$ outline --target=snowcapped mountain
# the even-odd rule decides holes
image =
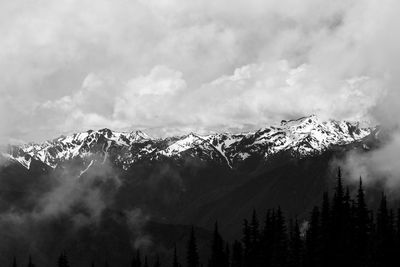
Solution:
[[[56,168],[59,164],[72,159],[86,159],[93,155],[100,155],[103,161],[110,159],[117,165],[126,170],[134,163],[144,160],[161,160],[167,158],[178,160],[188,157],[192,157],[219,162],[233,168],[240,162],[253,155],[261,156],[266,159],[283,151],[288,152],[293,156],[298,157],[317,155],[333,146],[345,145],[360,141],[371,134],[374,129],[370,128],[361,128],[358,124],[345,121],[336,121],[332,120],[324,121],[315,116],[311,116],[294,120],[282,121],[280,125],[263,128],[255,132],[240,134],[221,133],[208,135],[198,135],[193,133],[183,136],[176,136],[163,139],[153,138],[140,131],[130,132],[115,132],[108,129],[103,129],[95,131],[91,130],[57,138],[43,143],[31,143],[19,146],[9,146],[7,152],[3,156],[18,162],[29,170],[32,159],[37,160],[52,168]],[[87,167],[93,161],[87,161]]]

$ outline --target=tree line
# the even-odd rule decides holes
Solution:
[[[138,250],[131,261],[131,267],[230,267],[332,267],[340,266],[365,267],[383,267],[400,266],[400,208],[396,210],[388,207],[386,196],[382,193],[379,208],[373,212],[366,203],[365,194],[361,177],[356,195],[351,197],[349,188],[343,185],[341,172],[339,167],[336,184],[332,198],[326,191],[323,195],[321,204],[314,207],[307,218],[300,222],[296,219],[287,220],[281,208],[267,210],[260,218],[254,209],[251,218],[243,220],[241,239],[230,243],[225,241],[221,235],[217,222],[215,225],[210,250],[210,256],[207,262],[200,262],[194,228],[192,227],[186,249],[186,257],[182,264],[178,259],[176,246],[174,249],[171,262],[165,262],[161,263],[159,257],[152,260],[152,265],[150,266],[147,256],[142,256]],[[66,256],[63,252],[58,259],[58,267],[70,267]],[[30,257],[28,267],[35,267]],[[12,267],[17,267],[15,257]],[[114,267],[105,262],[104,267]]]

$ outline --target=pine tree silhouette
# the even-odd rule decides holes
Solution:
[[[289,246],[289,259],[288,266],[292,267],[296,267],[301,266],[302,262],[303,246],[303,242],[300,235],[300,230],[299,225],[297,219],[296,219],[294,224],[291,230]]]
[[[252,266],[251,263],[251,257],[250,259],[252,246],[251,239],[251,230],[247,219],[244,219],[243,226],[243,231],[242,229],[243,236],[242,240],[243,244],[243,262],[244,266],[248,267]]]
[[[257,214],[255,209],[253,209],[253,211],[250,226],[250,243],[251,241],[250,250],[250,254],[249,256],[251,260],[250,266],[256,266],[262,264],[262,257],[260,249],[261,249],[260,244],[261,238],[259,226],[259,222]]]
[[[395,246],[395,249],[398,251],[400,251],[400,208],[398,208],[397,211],[396,228]]]
[[[309,223],[309,226],[306,233],[304,261],[305,265],[311,267],[320,266],[321,262],[322,240],[321,235],[320,212],[318,207],[314,207],[312,211],[311,216]]]
[[[28,265],[26,266],[31,267],[35,267],[35,266],[32,261],[32,257],[30,256],[29,255]]]
[[[243,265],[243,249],[241,244],[239,241],[235,240],[232,246],[232,253],[231,266],[234,267],[242,267]]]
[[[275,211],[273,210],[268,210],[266,214],[265,220],[264,223],[264,227],[262,231],[260,246],[261,259],[261,263],[264,265],[270,265],[273,249],[273,245],[275,238]]]
[[[355,205],[354,201],[350,198],[350,190],[348,186],[346,187],[344,198],[343,213],[342,218],[343,216],[343,238],[341,241],[342,249],[343,261],[350,265],[354,265],[355,263],[354,251],[355,251],[354,243],[355,235],[355,216],[354,218],[355,210]]]
[[[366,205],[364,191],[362,183],[362,178],[360,177],[358,189],[356,199],[356,208],[354,216],[355,218],[355,236],[354,243],[356,254],[354,255],[356,264],[365,265],[367,260],[368,237],[370,228],[369,223],[369,212]]]
[[[216,222],[215,224],[212,243],[211,246],[211,257],[209,263],[209,267],[222,267],[226,266],[226,257],[224,251],[224,242],[218,230],[218,223]]]
[[[328,192],[324,192],[323,197],[321,211],[321,262],[323,266],[330,266],[330,259],[332,252],[332,244],[331,240],[332,232],[332,210],[329,197]]]
[[[345,192],[342,181],[341,170],[339,166],[337,176],[337,183],[333,199],[331,214],[331,232],[329,236],[330,241],[331,245],[329,249],[329,258],[327,262],[328,266],[336,266],[345,261],[346,248],[346,223],[348,218],[346,216],[347,210],[347,206]],[[334,257],[331,255],[335,255]]]
[[[131,262],[131,267],[141,267],[141,259],[140,250],[137,250],[135,255]]]
[[[161,265],[159,255],[158,256],[157,254],[156,259],[153,266],[156,267],[160,267]]]
[[[392,211],[388,209],[387,204],[386,196],[382,192],[382,196],[380,206],[378,210],[376,222],[376,258],[377,264],[380,264],[380,266],[394,266],[393,264],[395,260],[394,248],[395,244],[394,239],[394,227],[393,218],[394,216]]]
[[[272,245],[271,266],[282,266],[282,265],[286,266],[287,262],[288,250],[287,241],[288,239],[285,219],[283,215],[282,211],[280,207],[277,208],[276,214],[273,218],[274,230],[275,231]]]
[[[192,226],[188,243],[187,248],[187,267],[198,267],[199,265],[199,257],[197,249],[197,245],[194,231],[194,227]]]
[[[177,255],[177,251],[176,244],[174,245],[174,249],[173,262],[172,267],[178,267],[180,266]]]
[[[59,255],[58,263],[58,267],[68,267],[70,266],[67,258],[65,252],[62,252],[60,256]]]
[[[229,267],[231,266],[230,257],[231,257],[230,254],[230,247],[228,242],[225,243],[224,258],[224,262],[223,266]]]
[[[256,212],[256,210],[254,209],[252,214],[252,218],[250,226],[250,237],[252,245],[252,246],[256,246],[258,244],[260,236],[259,229],[259,223],[258,218]]]

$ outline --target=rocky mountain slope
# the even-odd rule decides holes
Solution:
[[[282,121],[280,125],[263,128],[255,132],[238,134],[222,133],[207,135],[200,135],[193,133],[182,136],[176,136],[163,139],[153,138],[140,131],[130,132],[115,132],[108,129],[103,129],[95,131],[91,130],[66,136],[62,136],[42,143],[31,143],[19,146],[9,146],[3,156],[20,164],[29,169],[32,160],[39,161],[52,168],[56,168],[59,164],[76,158],[85,159],[95,154],[103,156],[101,160],[111,159],[113,163],[125,170],[129,169],[135,162],[146,161],[155,161],[167,158],[177,160],[187,157],[193,157],[206,161],[214,161],[225,165],[231,168],[235,168],[246,159],[252,156],[256,156],[268,159],[281,152],[285,151],[296,157],[301,158],[307,156],[320,154],[333,146],[345,145],[360,141],[372,133],[373,128],[361,128],[358,124],[344,121],[321,121],[316,115],[295,120]],[[94,163],[89,160],[85,164],[85,168]]]

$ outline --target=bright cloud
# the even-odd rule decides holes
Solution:
[[[117,1],[65,0],[58,1],[42,0],[37,2],[21,1],[4,2],[0,4],[0,70],[3,74],[0,78],[0,113],[1,135],[3,139],[43,140],[62,133],[104,127],[119,129],[146,129],[156,135],[193,131],[209,132],[231,129],[246,130],[281,120],[313,113],[327,118],[387,121],[396,105],[393,97],[398,95],[397,85],[399,54],[396,50],[400,43],[397,11],[400,4],[393,0],[377,1],[335,1],[331,3],[320,0],[294,1],[290,0],[210,1],[195,2],[179,0],[167,1]]]

